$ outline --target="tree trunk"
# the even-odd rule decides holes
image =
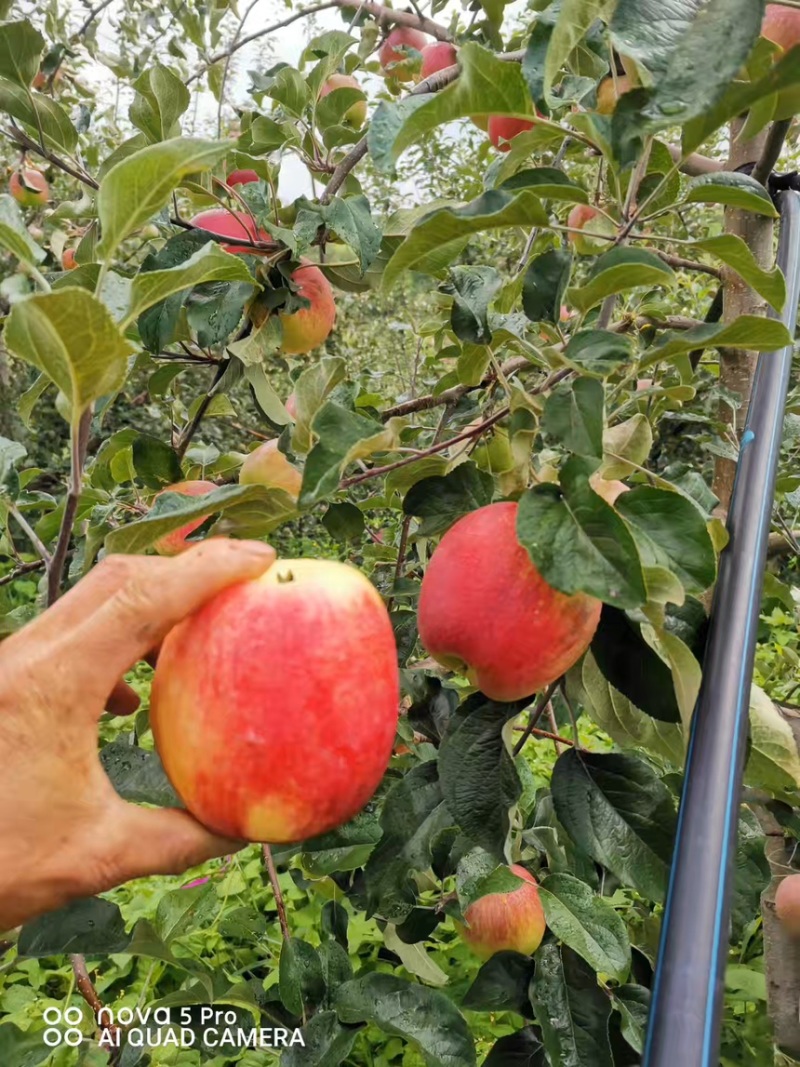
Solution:
[[[720,402],[718,417],[729,430],[731,447],[736,447],[747,415],[756,360],[754,353],[738,349],[726,349],[720,355],[720,386],[740,402],[735,408],[724,397]],[[774,227],[771,219],[735,208],[727,208],[725,212],[725,232],[742,238],[749,247],[761,267],[771,268],[774,260]],[[767,303],[737,275],[728,268],[723,268],[724,301],[723,322],[730,322],[742,315],[764,315]],[[766,139],[766,131],[753,140],[741,142],[736,140],[744,120],[736,120],[731,127],[731,150],[727,169],[732,171],[746,163],[754,163],[759,159]],[[725,515],[728,511],[735,472],[735,460],[718,457],[715,468],[713,490],[719,501],[719,511]]]

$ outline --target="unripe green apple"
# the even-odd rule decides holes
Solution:
[[[160,757],[171,782],[189,811],[208,828],[234,839],[280,843],[297,842],[330,831],[353,817],[373,795],[390,761],[397,725],[400,692],[394,633],[382,598],[364,575],[349,565],[327,560],[302,559],[277,561],[260,578],[227,588],[178,625],[167,636],[160,651],[152,690],[150,719]]]
[[[777,917],[789,933],[795,937],[800,937],[800,874],[792,874],[783,878],[778,887],[775,897],[775,906]]]
[[[487,132],[492,145],[501,152],[508,152],[511,147],[510,142],[517,136],[532,129],[535,125],[535,121],[503,116],[491,116],[488,121]]]
[[[464,940],[479,958],[486,960],[499,951],[508,950],[527,955],[533,954],[541,944],[546,928],[545,918],[536,880],[533,875],[520,865],[512,865],[509,870],[521,879],[518,889],[505,893],[491,893],[478,899],[468,906],[464,913],[465,925],[459,925],[459,932]]]
[[[780,47],[783,51],[788,51],[800,43],[800,10],[784,7],[778,4],[768,4],[761,29],[761,35]]]
[[[468,678],[490,699],[506,703],[527,697],[559,679],[582,655],[592,639],[600,617],[601,602],[585,594],[566,595],[552,588],[541,576],[516,536],[517,503],[500,502],[477,509],[457,521],[445,534],[433,554],[423,578],[418,611],[418,625],[421,642],[433,658],[450,670],[466,670]]]
[[[343,73],[334,73],[323,84],[319,93],[319,98],[322,99],[337,89],[347,88],[360,90],[361,86],[357,79],[351,75]],[[361,99],[352,104],[343,115],[343,122],[355,129],[362,128],[367,117],[367,99]]]
[[[491,473],[498,474],[511,469],[515,465],[509,439],[508,431],[503,426],[495,426],[482,439],[472,454],[472,458],[478,467]]]
[[[387,36],[380,48],[378,54],[380,64],[384,72],[400,81],[412,81],[415,76],[414,72],[408,69],[408,61],[412,51],[421,52],[429,41],[428,37],[419,30],[408,27],[396,26]]]
[[[298,295],[310,301],[310,306],[290,314],[280,313],[282,328],[282,351],[287,354],[304,354],[319,346],[327,339],[334,325],[336,313],[335,301],[330,283],[317,266],[301,260],[301,265],[292,273],[292,280],[296,286]],[[191,221],[194,226],[219,236],[265,242],[273,240],[268,232],[257,227],[250,215],[245,212],[211,209],[195,216]],[[265,322],[269,308],[257,298],[251,306],[251,316],[256,327]],[[259,249],[234,243],[221,246],[229,253],[262,254]]]
[[[9,190],[14,199],[23,207],[32,208],[42,206],[49,202],[49,185],[43,174],[39,170],[29,167],[24,167],[12,174],[9,183]]]
[[[270,440],[260,445],[245,458],[239,473],[239,483],[243,485],[250,484],[259,484],[269,488],[278,488],[284,490],[295,499],[299,496],[302,479],[302,475],[279,449],[277,440]]]
[[[187,538],[207,520],[207,515],[192,520],[185,525],[161,537],[153,546],[157,553],[164,556],[174,556],[188,549],[191,545],[187,542]],[[209,481],[197,480],[187,480],[169,486],[159,492],[154,499],[154,503],[164,493],[177,493],[194,497],[206,495],[218,488],[215,484]]]

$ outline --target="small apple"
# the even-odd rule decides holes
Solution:
[[[74,248],[69,247],[64,249],[61,256],[61,263],[63,271],[69,271],[77,268],[78,264],[76,260],[75,252]]]
[[[517,136],[532,129],[535,125],[534,121],[504,116],[491,116],[488,121],[487,130],[490,142],[501,152],[508,152],[511,146],[510,142]]]
[[[428,44],[421,50],[422,60],[420,75],[420,80],[424,80],[439,71],[455,65],[458,61],[457,49],[450,42],[436,41]]]
[[[631,78],[626,75],[622,75],[615,78],[611,76],[604,79],[600,84],[597,91],[597,102],[596,109],[599,114],[610,115],[614,112],[618,101],[621,96],[635,88]]]
[[[413,81],[416,75],[408,69],[408,62],[412,52],[421,52],[428,42],[427,36],[417,29],[408,27],[396,26],[387,36],[380,48],[378,54],[379,61],[384,73],[392,76],[399,81]]]
[[[623,493],[628,491],[629,487],[619,480],[603,478],[599,471],[595,471],[589,478],[589,483],[594,492],[596,493],[610,505],[613,505],[618,497]]]
[[[260,578],[227,588],[178,625],[167,635],[160,652],[152,689],[150,720],[164,770],[189,811],[213,831],[234,839],[278,843],[298,842],[327,832],[351,819],[374,794],[390,761],[397,728],[399,697],[397,655],[393,629],[382,598],[364,575],[350,565],[328,560],[293,559],[276,561]]]
[[[140,234],[143,240],[153,240],[160,237],[160,232],[157,226],[151,222],[141,227]]]
[[[207,515],[192,520],[185,525],[162,536],[153,546],[157,553],[164,556],[174,556],[188,549],[191,545],[187,542],[187,538],[207,520]],[[206,495],[218,488],[213,482],[199,480],[187,480],[169,486],[159,492],[154,499],[154,503],[163,493],[177,493],[194,497]]]
[[[577,204],[571,210],[567,219],[567,225],[571,230],[580,232],[572,232],[568,234],[568,239],[579,255],[595,255],[608,249],[611,245],[608,239],[614,235],[614,226],[607,217],[591,205]]]
[[[303,260],[291,276],[299,295],[310,301],[310,306],[290,314],[280,313],[283,334],[281,350],[287,354],[304,354],[321,345],[329,335],[335,322],[336,308],[332,289],[326,277],[318,267]],[[257,227],[248,213],[215,208],[200,213],[191,220],[192,225],[217,236],[270,242],[272,238],[268,232]],[[234,244],[222,244],[225,250],[232,253],[268,254],[250,246]],[[266,318],[265,306],[256,300],[252,306],[253,321],[258,327]]]
[[[39,170],[29,167],[24,167],[12,174],[9,183],[9,190],[14,199],[23,207],[32,208],[42,206],[49,202],[49,185],[43,174]]]
[[[226,184],[230,187],[258,182],[260,179],[259,175],[252,169],[242,169],[231,172],[226,179]]]
[[[334,73],[323,84],[319,93],[319,98],[322,99],[335,90],[344,88],[361,90],[361,85],[354,76],[342,73]],[[362,128],[367,117],[367,103],[364,98],[353,103],[344,114],[343,119],[344,123],[355,129]]]
[[[491,700],[511,702],[533,694],[560,678],[582,655],[592,639],[600,617],[601,601],[582,593],[567,595],[551,587],[541,576],[516,536],[517,503],[501,502],[482,507],[461,518],[446,532],[431,558],[422,581],[418,612],[418,628],[421,642],[431,656],[449,670],[465,670],[469,679]]]
[[[269,488],[278,488],[284,490],[295,499],[299,496],[302,479],[302,475],[279,449],[277,440],[270,440],[260,445],[245,458],[239,473],[239,483],[243,485],[250,484],[259,484]]]
[[[780,47],[784,51],[788,51],[800,43],[800,10],[786,7],[778,4],[767,4],[766,11],[761,30],[761,35]]]
[[[459,931],[464,941],[480,959],[486,960],[496,953],[505,950],[515,951],[527,956],[533,954],[541,944],[546,928],[544,911],[540,898],[537,882],[533,875],[520,865],[513,865],[508,869],[521,880],[519,888],[507,893],[491,893],[478,899],[468,906],[463,914],[467,925],[459,925]]]
[[[775,897],[775,906],[777,917],[788,932],[794,937],[800,937],[800,874],[792,874],[783,878],[778,887]]]

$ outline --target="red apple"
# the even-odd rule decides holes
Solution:
[[[76,269],[78,265],[75,256],[75,249],[70,247],[71,248],[65,248],[62,253],[61,260],[62,269],[65,271]]]
[[[47,204],[49,200],[49,185],[43,174],[39,170],[29,167],[24,167],[12,174],[9,183],[9,190],[14,199],[21,205],[30,208],[37,207]]]
[[[424,80],[439,71],[456,64],[458,60],[456,47],[448,42],[436,41],[428,44],[421,50],[422,62],[420,74],[420,79]]]
[[[787,51],[800,43],[800,10],[784,7],[778,4],[768,4],[761,30],[761,35],[779,46],[782,50]]]
[[[421,53],[428,42],[427,36],[417,29],[408,27],[396,26],[387,36],[380,48],[378,54],[379,61],[384,72],[394,77],[400,81],[412,81],[416,75],[407,69],[407,61],[410,57],[411,50]]]
[[[579,255],[595,255],[611,247],[610,241],[606,239],[603,235],[610,237],[614,234],[613,224],[596,208],[590,205],[578,204],[571,209],[567,219],[567,225],[571,230],[582,231],[578,233],[572,232],[567,235]]]
[[[518,889],[505,893],[500,892],[487,894],[469,905],[463,914],[467,925],[459,925],[459,932],[464,940],[479,958],[486,960],[499,951],[512,950],[525,955],[532,955],[541,944],[546,928],[544,912],[535,877],[521,865],[511,865],[510,870],[522,880]]]
[[[589,479],[589,483],[594,492],[603,498],[608,504],[613,505],[618,497],[629,489],[622,481],[604,478],[596,470]]]
[[[279,449],[277,440],[271,440],[264,443],[248,454],[240,469],[239,476],[239,484],[258,484],[271,488],[283,489],[291,496],[296,499],[299,495],[302,482],[302,475]]]
[[[158,554],[165,556],[175,556],[192,546],[187,543],[187,538],[207,520],[207,515],[192,520],[184,526],[162,536],[153,546]],[[157,494],[154,501],[164,493],[178,493],[194,497],[206,495],[218,488],[213,482],[199,480],[187,480],[169,486]]]
[[[613,113],[620,97],[635,88],[631,78],[626,75],[622,75],[615,78],[610,76],[604,79],[600,84],[597,91],[597,102],[596,109],[599,114],[609,115]]]
[[[331,286],[320,269],[304,260],[291,276],[299,295],[310,301],[310,305],[291,314],[279,313],[283,331],[282,351],[287,354],[305,354],[323,343],[333,328],[336,312],[335,302]],[[213,209],[199,213],[191,221],[194,226],[219,236],[270,242],[271,238],[268,232],[258,228],[249,214],[242,212]],[[237,244],[224,244],[222,248],[233,253],[260,254],[258,249]],[[261,306],[257,300],[254,305],[253,320],[257,325],[264,321],[265,313],[260,312]]]
[[[231,172],[226,179],[226,184],[230,187],[258,182],[260,179],[259,175],[252,169],[241,169]]]
[[[334,73],[325,81],[320,90],[318,98],[322,99],[335,90],[345,88],[361,90],[361,85],[354,76],[342,73]],[[344,114],[343,119],[346,124],[357,129],[362,127],[367,117],[367,103],[365,99],[361,99],[352,104]]]
[[[394,634],[384,603],[372,584],[356,569],[335,561],[304,559],[278,561],[260,578],[228,588],[170,631],[160,651],[152,692],[150,717],[157,747],[170,780],[190,812],[210,829],[235,839],[287,843],[323,834],[352,818],[374,794],[391,757],[398,719],[399,689]]]
[[[566,595],[552,588],[538,572],[516,535],[517,503],[503,502],[482,507],[460,519],[447,531],[432,556],[422,582],[418,613],[419,636],[430,655],[450,670],[466,670],[471,681],[489,698],[507,703],[531,695],[555,681],[578,660],[589,645],[600,617],[601,602],[584,594]]]
[[[800,874],[792,874],[783,878],[778,887],[775,897],[775,903],[776,913],[778,918],[790,934],[796,937],[800,935]]]
[[[534,121],[504,116],[491,116],[488,121],[488,136],[495,148],[502,152],[508,152],[511,146],[509,142],[518,135],[532,129],[535,124]]]

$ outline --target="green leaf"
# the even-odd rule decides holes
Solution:
[[[521,795],[522,789],[513,760],[506,747],[504,732],[508,720],[517,717],[529,701],[502,704],[489,700],[480,692],[467,699],[450,721],[439,752],[439,773],[443,799],[455,822],[470,841],[483,849],[499,861],[503,861],[510,824],[510,810]]]
[[[456,337],[462,342],[473,345],[489,345],[492,341],[492,334],[488,321],[488,313],[490,304],[501,288],[502,280],[497,270],[489,266],[455,266],[450,272],[450,283],[447,288],[453,291],[454,301],[451,313],[451,326]]]
[[[770,865],[765,854],[767,840],[757,817],[751,809],[743,805],[740,810],[737,839],[733,896],[731,904],[731,939],[741,940],[746,928],[760,912],[761,895],[771,879]]]
[[[660,721],[641,710],[608,681],[601,672],[591,652],[582,661],[582,684],[581,703],[586,714],[604,730],[620,748],[640,753],[644,750],[677,767],[682,766],[685,754],[685,747],[678,709],[675,703],[672,683],[667,667],[659,660],[665,673],[668,694],[674,705],[675,721]],[[636,655],[636,650],[622,649],[632,661]],[[645,645],[650,655],[656,655]]]
[[[365,529],[365,521],[363,512],[355,505],[349,502],[332,503],[321,520],[323,525],[333,539],[344,543],[359,539],[363,536]]]
[[[580,455],[603,458],[604,392],[602,384],[591,377],[563,383],[551,392],[545,403],[541,423],[543,431],[570,451]]]
[[[190,93],[181,79],[166,66],[156,63],[141,74],[132,86],[136,93],[129,110],[130,121],[146,135],[151,142],[164,141],[180,135],[179,118],[188,109],[191,98]]]
[[[621,1026],[622,1036],[635,1051],[641,1054],[644,1049],[644,1043],[650,1004],[650,990],[643,986],[631,984],[621,986],[613,991],[614,1005],[621,1015]]]
[[[177,293],[185,292],[197,285],[212,281],[240,282],[253,285],[253,279],[244,261],[239,257],[223,250],[217,242],[209,241],[188,258],[177,265],[165,269],[140,271],[133,280],[130,302],[123,325],[127,324],[140,315],[147,309]]]
[[[523,168],[499,183],[499,188],[511,191],[530,188],[541,200],[553,200],[573,203],[588,204],[589,198],[585,189],[572,180],[562,171],[553,167]],[[550,250],[561,251],[566,255],[569,250]]]
[[[283,1051],[280,1058],[281,1067],[338,1067],[349,1055],[361,1027],[347,1027],[340,1023],[335,1011],[323,1011],[316,1013],[302,1029],[303,1045],[288,1048]]]
[[[433,842],[442,831],[454,825],[443,801],[436,762],[432,761],[415,766],[391,788],[386,798],[380,820],[382,835],[366,864],[365,873],[370,914],[378,912],[389,921],[398,922],[406,918],[413,909],[416,900],[410,872],[427,870],[431,866]]]
[[[295,512],[293,501],[284,491],[256,485],[226,485],[200,497],[191,497],[177,493],[166,493],[160,496],[150,513],[145,517],[112,530],[105,539],[106,553],[134,553],[143,552],[163,536],[187,524],[190,519],[204,518],[219,512],[227,513],[246,505],[254,509],[266,528],[276,525]]]
[[[6,23],[0,26],[0,77],[5,78],[25,89],[29,87],[39,69],[41,55],[46,43],[41,34],[26,20]]]
[[[708,347],[721,348],[740,348],[763,352],[776,351],[792,343],[792,338],[784,325],[776,320],[758,316],[744,315],[727,324],[703,324],[686,331],[668,331],[654,344],[648,348],[639,363],[640,370],[659,363],[674,359],[694,350]]]
[[[14,304],[4,331],[4,342],[14,354],[37,367],[51,378],[67,399],[75,422],[91,402],[118,389],[125,379],[127,358],[133,350],[104,305],[91,293],[79,288],[65,288],[50,293],[31,296]]]
[[[599,624],[592,641],[591,649],[603,677],[637,708],[648,716],[665,723],[680,723],[680,712],[674,691],[669,667],[644,639],[639,625],[618,609],[604,604]]]
[[[384,933],[384,942],[386,949],[397,955],[406,971],[419,978],[427,985],[435,987],[441,987],[447,985],[449,980],[448,976],[442,969],[428,954],[424,946],[419,943],[408,944],[401,939],[397,932],[397,928],[392,924],[387,924]]]
[[[346,371],[345,361],[340,357],[325,356],[302,372],[295,384],[297,414],[292,437],[292,448],[295,453],[304,454],[310,451],[313,439],[311,429],[312,421],[323,404],[328,394],[344,379]]]
[[[687,593],[703,593],[714,581],[716,574],[716,557],[703,514],[694,502],[680,493],[648,486],[639,486],[621,495],[616,503],[616,508],[631,528],[643,565],[664,567],[676,575]]]
[[[777,266],[768,271],[761,268],[753,253],[743,239],[733,234],[719,234],[694,242],[694,246],[717,257],[730,267],[780,314],[786,301],[786,283],[782,271]]]
[[[603,440],[606,457],[604,464],[604,475],[609,478],[624,478],[636,469],[630,465],[643,466],[649,455],[653,444],[653,435],[649,420],[644,414],[638,413],[632,417],[605,430]]]
[[[312,1007],[320,1003],[325,994],[325,987],[319,955],[313,946],[298,938],[293,937],[284,941],[281,949],[279,968],[279,987],[281,1000],[285,1007],[295,1016],[303,1015],[307,1007]]]
[[[132,464],[137,476],[148,488],[157,489],[180,481],[182,476],[180,460],[176,452],[169,445],[157,438],[142,434],[136,436],[132,442]]]
[[[11,473],[16,467],[19,462],[27,456],[27,449],[21,443],[8,439],[4,437],[0,437],[0,486],[3,486],[7,481]]]
[[[115,790],[123,799],[136,803],[146,803],[166,807],[182,807],[181,802],[167,777],[157,752],[147,751],[121,738],[100,749],[100,761]]]
[[[749,175],[739,172],[718,172],[699,176],[690,182],[683,203],[701,203],[720,204],[733,207],[774,218],[778,215],[771,198],[765,187]]]
[[[385,1032],[411,1041],[421,1049],[426,1067],[474,1067],[476,1060],[473,1041],[466,1023],[450,999],[441,992],[408,982],[393,975],[373,972],[348,982],[336,992],[334,1005],[340,1020],[346,1023],[369,1022]]]
[[[548,876],[540,885],[539,890],[548,928],[558,938],[584,959],[596,971],[622,982],[627,978],[631,964],[631,955],[627,929],[622,918],[604,898],[595,894],[587,884],[566,873],[556,873]]]
[[[278,71],[271,86],[266,90],[266,94],[279,103],[293,116],[301,117],[306,106],[309,101],[309,88],[304,77],[292,67],[286,66]]]
[[[87,955],[104,955],[125,951],[132,937],[125,932],[125,923],[118,906],[110,901],[97,897],[78,900],[27,923],[21,929],[18,942],[18,955],[37,958],[75,953]]]
[[[166,946],[177,938],[190,934],[211,920],[217,911],[218,904],[214,888],[208,884],[191,887],[183,887],[172,890],[160,897],[156,911],[154,926],[158,936]]]
[[[31,429],[33,411],[37,402],[45,392],[52,384],[48,376],[42,373],[36,379],[32,385],[17,399],[17,412],[27,429]]]
[[[40,263],[45,257],[45,253],[32,239],[27,229],[21,212],[15,200],[9,194],[1,194],[0,199],[0,245],[22,262],[34,266]]]
[[[564,361],[582,373],[603,378],[612,374],[621,366],[633,360],[632,341],[627,337],[604,330],[580,330],[569,338],[563,354]]]
[[[44,1043],[44,1029],[31,1029],[24,1031],[11,1022],[4,1022],[0,1027],[0,1062],[12,1064],[16,1067],[39,1067],[52,1057],[52,1048]]]
[[[540,1028],[550,1064],[568,1064],[581,1067],[614,1067],[608,1033],[611,1006],[608,997],[598,984],[596,976],[587,964],[569,948],[548,941],[538,950],[536,972],[531,987],[531,996],[536,1020]]]
[[[511,1011],[526,1017],[531,1015],[529,988],[535,966],[534,958],[512,951],[504,950],[497,953],[482,965],[476,977],[464,996],[463,1007],[475,1011],[499,1012]]]
[[[533,259],[528,268],[523,281],[522,294],[522,304],[526,317],[533,322],[543,321],[555,324],[559,322],[564,295],[568,286],[574,260],[571,252],[567,249],[552,249]]]
[[[632,886],[650,900],[663,901],[666,891],[676,820],[672,794],[646,763],[631,756],[616,754],[581,753],[571,748],[559,757],[553,770],[551,785],[553,800],[558,819],[577,846],[613,873],[626,885]]]
[[[613,6],[609,0],[563,0],[558,12],[558,17],[552,32],[547,50],[544,71],[544,96],[553,107],[559,103],[558,99],[553,97],[552,89],[559,77],[563,66],[573,51],[582,40],[596,19],[606,16]]]
[[[657,286],[673,286],[676,280],[674,272],[655,254],[645,249],[618,247],[600,256],[593,268],[585,285],[570,289],[567,294],[569,303],[579,311],[584,313],[603,301],[606,297],[637,288]]]
[[[459,50],[460,77],[453,83],[438,93],[406,97],[397,103],[381,102],[373,115],[367,135],[370,155],[378,169],[390,171],[404,150],[422,139],[436,127],[462,117],[498,114],[533,118],[533,104],[518,64],[502,61],[491,52],[472,42],[466,42]]]
[[[230,150],[229,142],[211,141],[192,138],[177,138],[143,148],[126,157],[111,168],[101,181],[97,202],[102,235],[97,254],[106,259],[111,257],[125,237],[147,221],[167,204],[176,186],[188,175],[209,170]]]
[[[526,492],[520,500],[517,521],[517,536],[545,580],[555,588],[569,594],[582,591],[623,608],[640,606],[646,599],[646,591],[635,544],[625,524],[615,511],[590,488],[584,460],[572,459],[562,469],[560,489],[552,484],[542,484]]]
[[[304,198],[297,201],[297,219],[294,229],[300,235],[303,231],[303,216],[307,216],[311,228],[307,236],[310,241],[315,235],[318,228],[323,225],[336,234],[349,246],[358,258],[362,276],[372,264],[380,251],[382,236],[372,217],[369,200],[362,194],[354,196],[336,197],[330,205],[313,204]]]
[[[430,212],[413,229],[391,258],[384,273],[383,288],[389,288],[404,270],[424,271],[426,257],[435,251],[440,257],[445,250],[451,249],[455,257],[470,234],[512,227],[549,226],[548,216],[539,198],[526,189],[514,195],[502,190],[489,190],[467,205],[458,208],[444,207]]]
[[[64,108],[50,97],[40,93],[31,91],[5,78],[0,78],[0,110],[9,114],[27,127],[30,134],[38,140],[40,131],[46,147],[71,152],[77,144],[78,134]]]
[[[548,1067],[548,1061],[543,1047],[537,1036],[537,1031],[532,1027],[527,1027],[514,1033],[504,1036],[497,1040],[483,1062],[482,1067]]]
[[[461,517],[478,508],[491,503],[494,492],[494,483],[491,475],[478,469],[473,462],[464,462],[446,475],[436,475],[421,479],[410,488],[403,501],[403,513],[423,519],[417,532],[420,537],[432,537],[444,532]]]
[[[800,757],[792,728],[769,697],[758,686],[752,686],[749,707],[750,747],[745,779],[749,786],[765,790],[774,795],[785,796],[800,789]]]

